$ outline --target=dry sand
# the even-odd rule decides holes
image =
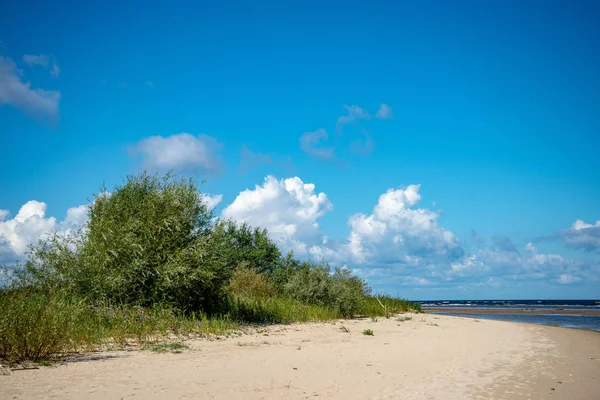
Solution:
[[[600,334],[594,332],[496,321],[418,314],[405,322],[382,318],[375,322],[369,319],[267,327],[263,330],[235,338],[188,341],[189,349],[180,354],[160,354],[144,351],[94,353],[85,360],[35,370],[15,371],[7,376],[0,376],[0,399],[300,399],[304,398],[373,399],[600,399]],[[363,329],[373,329],[374,336],[362,335]],[[349,334],[339,329],[343,326],[350,328]]]

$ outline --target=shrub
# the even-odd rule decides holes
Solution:
[[[344,317],[350,317],[354,315],[361,309],[363,300],[368,291],[365,281],[352,275],[349,270],[336,268],[332,276],[328,265],[324,262],[320,265],[308,262],[302,264],[297,268],[286,271],[289,279],[283,286],[284,294],[303,303],[320,305],[330,307]]]
[[[227,288],[230,295],[238,297],[272,297],[277,293],[274,285],[270,280],[267,275],[260,273],[254,269],[250,269],[245,267],[240,267],[234,271]]]
[[[218,220],[212,228],[211,234],[213,239],[213,245],[218,242],[221,259],[232,270],[241,265],[261,273],[268,273],[272,272],[282,256],[276,244],[270,239],[266,230],[258,228],[253,228],[245,223],[239,224],[232,221],[228,221]]]
[[[0,291],[0,359],[5,359],[11,362],[23,360],[40,360],[49,358],[53,354],[74,350],[83,345],[92,345],[96,342],[95,331],[90,324],[90,309],[82,301],[56,293],[45,293],[32,289],[12,289]]]
[[[213,249],[219,245],[215,235],[211,235],[212,214],[207,207],[193,180],[177,180],[168,174],[164,177],[145,173],[128,177],[124,185],[116,187],[109,196],[104,188],[89,208],[89,221],[85,230],[77,236],[62,237],[55,236],[33,248],[26,266],[28,280],[46,285],[62,285],[77,295],[86,297],[94,302],[105,302],[149,307],[164,304],[186,311],[217,309],[223,288],[231,273],[219,252]]]
[[[363,331],[363,335],[370,336],[374,336],[374,332],[370,329],[367,329]]]

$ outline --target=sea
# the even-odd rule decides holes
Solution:
[[[455,310],[465,309],[471,310],[476,309],[478,314],[471,314],[456,312],[442,314],[471,318],[497,320],[556,326],[570,328],[591,330],[600,332],[600,316],[593,316],[577,314],[576,311],[593,310],[600,310],[600,300],[445,300],[443,301],[420,301],[423,310],[430,308],[442,309],[447,308]],[[573,314],[559,314],[560,310],[572,310]],[[532,311],[542,311],[542,313],[526,314]],[[486,314],[486,310],[494,310],[493,314]]]

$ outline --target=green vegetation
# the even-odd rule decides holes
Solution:
[[[367,329],[363,331],[362,334],[368,336],[374,336],[374,332],[370,329]]]
[[[321,321],[358,316],[385,316],[410,310],[419,311],[418,305],[387,296],[371,296],[365,281],[340,268],[331,269],[326,262],[300,261],[291,254],[282,255],[265,230],[214,218],[193,180],[175,178],[169,174],[163,177],[145,173],[131,176],[109,193],[104,187],[88,209],[89,223],[78,232],[67,235],[55,235],[31,247],[26,263],[0,269],[0,276],[11,276],[11,281],[0,287],[0,358],[10,362],[47,360],[66,352],[105,347],[143,346],[154,351],[174,351],[173,344],[161,344],[169,336],[228,334],[246,324]]]
[[[156,353],[168,353],[166,352],[175,353],[181,353],[183,350],[188,348],[188,346],[182,343],[158,343],[146,348],[147,349],[152,351]]]

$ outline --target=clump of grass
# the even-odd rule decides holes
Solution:
[[[182,353],[183,350],[189,348],[188,346],[182,343],[158,343],[146,348],[149,350],[156,353],[166,353],[168,352],[177,354],[178,353]]]
[[[45,293],[32,289],[13,290],[0,291],[0,359],[6,360],[10,363],[25,360],[37,361],[49,359],[52,355],[75,350],[79,347],[91,347],[97,342],[98,338],[91,311],[82,301],[54,293]]]
[[[363,331],[362,334],[368,336],[374,336],[374,334],[373,330],[369,329],[367,329]]]
[[[375,296],[366,296],[363,302],[360,314],[370,316],[382,316],[386,317],[403,312],[411,312],[418,313],[422,311],[419,303],[413,303],[403,299],[385,295],[377,295]]]
[[[374,316],[372,316],[371,319],[372,322],[378,322],[378,318],[377,318]]]
[[[440,326],[436,323],[427,323],[428,326],[433,326],[438,327]]]
[[[346,333],[350,333],[350,329],[345,326],[342,326],[339,328],[341,332]]]
[[[399,322],[404,322],[412,320],[412,317],[408,316],[406,317],[402,316],[395,319]]]
[[[235,296],[230,301],[228,314],[232,320],[265,323],[279,323],[330,321],[342,317],[337,311],[325,306],[310,304],[304,304],[299,301],[282,296],[268,297],[240,296]]]

